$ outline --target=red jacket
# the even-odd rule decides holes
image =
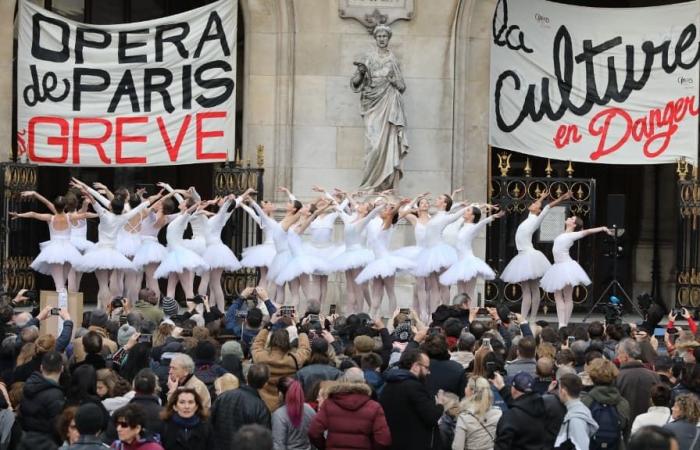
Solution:
[[[309,430],[309,436],[312,444],[320,450],[377,450],[388,449],[391,444],[391,435],[385,417],[383,409],[379,403],[370,399],[371,389],[366,383],[339,383],[328,389],[329,398],[322,403],[318,413],[312,421]],[[327,429],[327,438],[323,435]]]

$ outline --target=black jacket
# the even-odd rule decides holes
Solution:
[[[46,378],[40,372],[34,372],[28,379],[23,388],[23,397],[20,403],[20,423],[25,432],[32,431],[54,436],[55,424],[55,420],[61,413],[64,407],[65,401],[64,391],[58,384]]]
[[[100,438],[94,435],[81,435],[76,443],[68,446],[68,450],[105,450],[111,448],[101,441]]]
[[[438,427],[438,421],[443,413],[443,407],[435,404],[435,398],[428,390],[425,384],[407,370],[395,368],[388,370],[385,374],[386,383],[380,396],[379,401],[383,408],[392,436],[392,444],[391,449],[402,450],[427,450],[439,448],[440,442]]]
[[[547,437],[543,430],[546,424],[545,404],[541,396],[535,393],[526,393],[509,403],[509,410],[504,412],[498,423],[496,437],[494,444],[494,450],[544,450],[547,446]]]
[[[426,379],[426,386],[431,395],[436,395],[441,388],[444,391],[453,393],[459,397],[463,397],[466,385],[466,380],[465,371],[462,365],[455,361],[450,360],[448,354],[446,359],[430,359],[430,373]]]
[[[249,386],[242,386],[237,389],[225,392],[217,397],[211,409],[211,424],[214,429],[215,449],[226,450],[233,448],[233,436],[243,425],[252,424],[258,424],[271,429],[271,417],[270,412],[257,391]]]
[[[159,416],[162,409],[159,398],[155,395],[151,396],[147,395],[136,394],[129,402],[129,404],[135,404],[141,407],[145,414],[146,422],[146,429],[149,434],[155,434],[160,435],[162,431],[163,423]],[[103,442],[110,444],[118,439],[115,425],[113,420],[109,420],[105,433],[103,435]]]
[[[209,450],[213,449],[214,443],[213,429],[209,421],[202,421],[194,427],[188,429],[178,426],[172,419],[167,421],[163,425],[163,431],[161,435],[161,445],[168,450]]]

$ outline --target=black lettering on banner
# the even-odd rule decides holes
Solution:
[[[226,56],[230,56],[230,51],[229,47],[220,17],[216,11],[212,11],[209,16],[205,29],[194,53],[194,58],[198,58],[200,56],[204,43],[211,40],[219,40],[221,45],[223,54]],[[212,35],[212,27],[216,27]]]
[[[232,95],[235,85],[234,81],[230,78],[225,77],[219,78],[204,79],[202,76],[207,70],[216,69],[222,70],[225,72],[232,72],[232,67],[225,61],[219,60],[206,63],[196,69],[194,77],[196,84],[203,88],[207,89],[224,88],[224,92],[216,97],[207,98],[203,94],[196,97],[196,102],[203,107],[211,108],[223,103]]]
[[[639,78],[635,80],[635,73],[639,73],[639,69],[635,67],[635,48],[631,45],[625,46],[625,80],[620,90],[617,79],[618,71],[613,56],[607,58],[607,82],[603,95],[599,94],[594,66],[594,58],[617,46],[622,45],[622,38],[618,36],[594,46],[591,40],[584,40],[582,44],[583,51],[574,57],[573,42],[567,27],[563,25],[559,28],[555,36],[553,46],[553,65],[561,102],[556,111],[552,106],[549,93],[550,79],[543,76],[537,96],[538,86],[533,83],[528,85],[521,109],[517,116],[509,124],[505,119],[501,108],[502,92],[505,86],[505,81],[510,79],[513,83],[512,90],[521,91],[521,81],[517,73],[512,70],[503,71],[496,80],[494,95],[497,128],[505,132],[513,132],[528,117],[535,123],[540,121],[544,116],[553,121],[560,120],[568,110],[580,117],[590,112],[594,105],[604,106],[613,101],[620,103],[625,102],[632,92],[642,90],[649,80],[656,56],[660,54],[662,70],[671,75],[678,67],[688,70],[696,66],[700,60],[700,45],[695,51],[690,60],[685,62],[682,57],[687,54],[697,36],[696,24],[690,23],[681,32],[673,50],[671,39],[658,44],[646,40],[641,46],[644,57],[644,64]],[[573,104],[571,97],[575,64],[585,63],[585,98],[581,105]]]
[[[191,77],[192,67],[189,65],[184,65],[182,68],[182,109],[191,109],[191,102],[192,94]]]
[[[154,91],[161,95],[164,109],[170,113],[172,113],[175,109],[172,103],[167,89],[172,82],[172,74],[168,69],[162,68],[146,68],[144,74],[144,112],[151,112],[151,96]],[[157,77],[163,77],[162,81],[157,83],[153,80]]]
[[[189,54],[182,42],[189,33],[190,28],[188,23],[176,23],[157,26],[155,34],[155,40],[156,62],[163,62],[163,44],[167,42],[173,44],[176,48],[180,57],[184,59],[188,58]],[[181,29],[180,33],[169,36],[163,36],[168,31],[177,29]]]
[[[32,42],[31,53],[34,58],[56,63],[65,62],[69,59],[69,46],[70,30],[68,24],[60,20],[45,16],[39,13],[32,15]],[[41,36],[42,22],[54,25],[60,28],[61,32],[60,40],[62,49],[58,51],[45,48],[41,46]]]
[[[73,111],[80,111],[81,107],[81,98],[82,92],[98,92],[106,90],[110,84],[110,77],[109,72],[100,69],[82,68],[74,68],[73,95]],[[87,77],[100,78],[102,82],[95,84],[83,84],[83,78]]]
[[[498,0],[493,19],[492,26],[494,41],[495,44],[501,47],[506,47],[514,51],[522,50],[526,53],[531,53],[534,51],[525,45],[525,35],[518,25],[508,26],[508,11],[507,0]],[[502,11],[502,17],[503,23],[497,31],[497,20],[499,16],[499,5]],[[510,36],[514,33],[517,33],[518,42],[513,43]]]
[[[26,86],[23,92],[23,98],[26,105],[30,107],[48,100],[54,102],[59,102],[65,99],[68,95],[70,91],[70,82],[66,79],[62,80],[65,88],[62,94],[53,96],[52,92],[58,88],[58,78],[54,72],[48,72],[44,74],[40,87],[39,78],[36,66],[32,64],[30,67],[30,72],[32,80],[32,84]]]
[[[140,112],[139,101],[132,75],[130,70],[126,70],[119,83],[111,100],[108,108],[108,112],[111,113],[115,112],[123,96],[128,95],[131,104],[132,112]]]
[[[76,32],[75,55],[75,60],[76,64],[80,64],[84,63],[84,57],[83,52],[84,48],[105,49],[111,44],[111,35],[103,30],[95,29],[81,28],[79,27]],[[88,40],[86,35],[91,34],[102,37],[101,41],[93,40]]]
[[[134,30],[120,31],[118,41],[118,60],[119,64],[134,63],[143,63],[147,62],[147,58],[145,54],[137,55],[126,55],[127,50],[146,46],[146,42],[142,41],[132,42],[128,42],[128,38],[129,34],[149,34],[149,29],[140,29]]]

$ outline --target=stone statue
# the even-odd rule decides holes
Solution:
[[[402,175],[402,160],[408,152],[408,144],[405,134],[406,120],[402,98],[406,87],[396,58],[388,47],[392,34],[391,28],[385,25],[378,25],[372,30],[377,48],[364,55],[363,60],[352,63],[356,66],[356,71],[351,80],[351,86],[354,92],[360,92],[360,107],[365,126],[365,157],[360,190],[377,191],[396,188]]]

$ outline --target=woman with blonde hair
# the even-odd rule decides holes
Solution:
[[[502,414],[501,410],[493,406],[493,395],[491,389],[491,385],[487,379],[482,377],[471,377],[465,389],[465,398],[461,404],[461,412],[457,419],[454,440],[452,446],[452,450],[492,450],[494,446],[494,440],[496,436],[496,428]]]
[[[239,379],[234,375],[229,373],[227,373],[217,378],[214,382],[214,386],[217,397],[223,393],[232,390],[239,389],[240,385]]]

